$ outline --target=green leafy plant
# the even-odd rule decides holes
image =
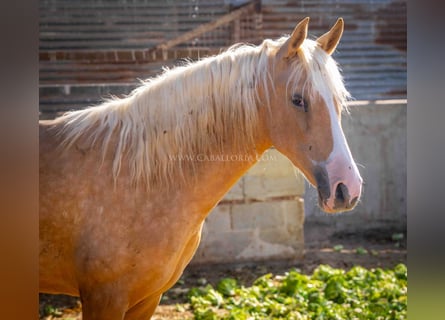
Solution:
[[[297,269],[291,269],[283,275],[277,275],[267,274],[257,279],[251,287],[239,286],[236,280],[231,278],[222,279],[214,289],[210,284],[204,287],[191,289],[189,293],[190,305],[196,319],[201,320],[226,319],[230,320],[257,319],[367,319],[381,320],[388,319],[402,320],[407,318],[407,267],[403,264],[399,264],[393,269],[386,270],[379,268],[369,270],[359,266],[355,266],[348,271],[333,268],[327,265],[321,265],[315,269],[312,275],[301,274]]]
[[[395,247],[400,247],[401,245],[401,240],[402,242],[404,238],[404,234],[402,233],[394,233],[396,234],[392,234],[392,239],[394,242]]]
[[[365,249],[361,247],[357,247],[359,248],[356,248],[356,253],[360,255],[364,255],[368,254],[368,251]]]
[[[62,315],[62,311],[59,309],[51,305],[45,305],[44,310],[45,317],[46,316],[60,317]]]

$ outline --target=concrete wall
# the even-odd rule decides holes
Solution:
[[[350,115],[345,114],[342,119],[342,125],[353,155],[365,182],[361,201],[352,212],[335,215],[329,215],[319,210],[316,191],[305,182],[303,176],[296,172],[290,161],[272,148],[264,156],[230,191],[208,217],[204,226],[201,243],[192,263],[236,262],[275,259],[300,259],[304,253],[304,226],[309,226],[312,233],[316,233],[317,227],[323,225],[325,232],[349,231],[356,232],[372,228],[406,228],[406,100],[392,100],[373,102],[356,101],[350,107]]]
[[[306,224],[323,224],[333,226],[336,231],[357,231],[374,228],[387,228],[406,229],[406,104],[406,100],[388,100],[375,102],[357,101],[350,106],[350,115],[344,115],[342,119],[342,125],[352,153],[364,180],[363,192],[361,201],[353,211],[337,215],[328,215],[320,210],[316,205],[317,201],[317,194],[315,189],[306,183],[305,206]]]
[[[301,258],[304,251],[304,236],[303,232],[304,216],[304,177],[296,172],[290,161],[272,148],[264,154],[261,160],[244,175],[212,212],[208,217],[204,226],[201,243],[192,263],[231,262],[251,261],[269,259]]]

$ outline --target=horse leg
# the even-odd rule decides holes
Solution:
[[[91,289],[87,291],[81,291],[80,297],[82,306],[82,320],[123,320],[124,318],[125,312],[128,306],[126,302],[122,300],[123,297],[122,292],[117,292],[113,290],[99,289]]]
[[[160,301],[161,295],[157,296],[153,296],[145,299],[140,302],[127,311],[125,315],[124,320],[143,319],[147,319],[147,320],[151,318],[154,312]]]

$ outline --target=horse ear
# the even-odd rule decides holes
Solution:
[[[319,37],[316,41],[321,47],[324,51],[330,55],[333,53],[337,46],[339,42],[343,32],[344,28],[344,22],[342,18],[338,18],[338,19],[334,26],[326,33]]]
[[[277,55],[283,58],[290,58],[295,55],[300,47],[307,36],[308,30],[309,16],[300,21],[293,31],[291,35],[281,47]]]

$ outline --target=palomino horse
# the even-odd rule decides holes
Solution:
[[[207,215],[230,188],[257,160],[264,151],[273,146],[290,159],[319,191],[320,206],[327,212],[351,210],[360,198],[362,181],[342,131],[340,119],[348,94],[337,66],[331,56],[343,32],[343,20],[339,19],[331,30],[316,40],[307,39],[308,17],[299,23],[291,35],[274,41],[266,40],[259,46],[237,45],[218,55],[166,71],[162,75],[147,81],[125,98],[106,101],[102,105],[68,113],[54,120],[40,122],[40,286],[42,292],[81,296],[83,319],[135,319],[150,318],[159,302],[161,295],[177,281],[199,244],[202,225]],[[206,161],[213,155],[243,155],[242,161]],[[187,157],[188,161],[178,161],[179,156]]]

